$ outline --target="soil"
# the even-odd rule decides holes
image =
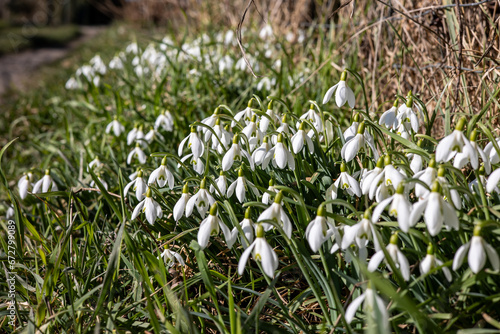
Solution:
[[[6,55],[0,57],[0,96],[6,92],[9,88],[13,88],[17,90],[23,90],[24,86],[29,80],[33,73],[43,65],[52,63],[65,57],[69,52],[88,40],[96,36],[106,28],[105,26],[80,26],[81,36],[62,48],[41,48],[26,50],[18,53]]]

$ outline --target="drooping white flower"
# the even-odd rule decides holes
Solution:
[[[291,128],[290,127],[287,122],[288,122],[288,115],[284,114],[281,121],[281,125],[275,130],[277,134],[273,134],[271,137],[271,141],[274,146],[277,142],[277,139],[279,134],[283,134],[289,137],[295,133],[295,130]]]
[[[389,129],[396,130],[399,124],[397,117],[397,113],[398,107],[397,109],[398,103],[398,99],[396,99],[392,107],[384,112],[381,116],[379,120],[379,124],[382,125],[382,124],[389,128]]]
[[[211,149],[216,150],[220,154],[227,150],[232,143],[233,134],[229,130],[229,125],[223,127],[221,123],[220,118],[218,118],[213,128],[214,132],[216,136],[213,135],[211,131],[207,131],[205,135],[205,142],[208,143],[211,139]]]
[[[249,151],[251,152],[258,145],[259,145],[263,138],[263,135],[260,130],[257,126],[257,115],[253,115],[251,120],[243,129],[243,130],[239,133],[245,135],[249,143]],[[243,142],[243,138],[241,136],[241,142]]]
[[[266,115],[269,117],[262,116],[259,123],[259,127],[261,132],[265,134],[267,131],[271,122],[273,125],[280,124],[280,122],[281,124],[279,115],[274,111],[273,110],[273,101],[271,100],[268,105],[268,110],[267,108]]]
[[[201,217],[204,217],[209,208],[215,203],[215,200],[210,193],[206,190],[206,180],[204,177],[200,183],[200,187],[197,193],[191,197],[188,201],[186,205],[186,217],[189,217],[192,213],[195,206],[196,206],[197,210]]]
[[[243,110],[239,112],[234,116],[234,120],[232,121],[231,126],[232,127],[236,126],[236,123],[240,123],[242,119],[244,122],[244,124],[248,124],[252,118],[255,113],[254,112],[251,107],[252,103],[252,98],[248,103],[247,107]]]
[[[391,257],[396,267],[400,269],[403,279],[407,282],[410,278],[410,272],[409,263],[406,257],[399,249],[397,245],[398,241],[398,237],[397,232],[391,236],[389,245],[385,248]],[[381,262],[385,257],[383,250],[378,250],[372,257],[368,265],[368,270],[372,272],[376,270]],[[393,270],[388,264],[388,267],[392,272]]]
[[[489,157],[486,154],[479,146],[476,141],[477,134],[477,130],[474,129],[471,133],[470,139],[470,143],[473,149],[474,150],[464,150],[456,154],[454,159],[453,166],[459,169],[463,168],[470,161],[474,169],[478,169],[478,165],[474,166],[477,161],[473,160],[479,157],[482,159],[486,174],[490,174],[491,170],[491,165]],[[477,154],[474,156],[470,155],[473,153]]]
[[[406,103],[401,105],[398,109],[397,116],[396,118],[397,122],[398,132],[409,132],[411,128],[416,134],[419,128],[419,122],[418,115],[423,113],[422,112],[419,105],[415,103],[411,91],[410,91],[407,97]]]
[[[98,175],[97,173],[97,178],[99,181],[107,191],[108,189],[108,183],[102,177],[100,173]],[[90,184],[91,189],[96,187],[96,184],[94,180],[92,180]],[[99,191],[100,193],[100,190]]]
[[[485,147],[484,149],[484,153],[485,153],[487,157],[489,157],[490,164],[498,164],[500,161],[500,156],[498,152],[495,147],[494,143],[493,142],[489,142]],[[496,146],[499,146],[500,144],[500,138],[497,138],[496,141]]]
[[[191,153],[181,158],[181,162],[184,163],[185,161],[189,161],[194,171],[201,175],[204,172],[205,166],[204,162],[200,159],[202,158],[200,157],[197,159],[194,158],[192,153]],[[178,167],[182,166],[180,165],[182,164],[178,164]]]
[[[135,125],[133,129],[127,134],[127,145],[130,145],[136,140],[137,134],[139,130],[137,125]]]
[[[247,207],[244,218],[240,223],[240,226],[243,233],[243,235],[240,235],[240,241],[244,249],[248,248],[248,247],[254,240],[254,224],[251,218],[251,207]],[[237,235],[238,233],[238,228],[236,227],[235,226],[231,232],[232,234]]]
[[[131,164],[133,158],[137,158],[141,164],[145,164],[147,160],[147,157],[141,148],[139,143],[137,143],[134,149],[128,154],[127,159],[127,164],[130,165],[130,162]]]
[[[73,90],[80,89],[82,84],[73,77],[72,77],[66,82],[65,87],[68,90]]]
[[[470,241],[459,248],[455,254],[452,269],[455,271],[461,266],[467,253],[468,261],[469,266],[473,273],[477,274],[482,270],[486,263],[487,258],[488,259],[493,270],[497,272],[500,270],[500,261],[499,256],[495,249],[491,245],[487,243],[481,235],[481,226],[476,225],[473,232],[473,236]]]
[[[412,225],[410,225],[410,214],[412,206],[408,199],[404,194],[404,186],[401,182],[397,188],[397,189],[395,194],[384,200],[379,203],[373,212],[372,220],[374,223],[377,222],[381,214],[386,207],[390,204],[389,210],[388,212],[390,216],[397,218],[398,224],[403,231],[407,233]]]
[[[169,189],[173,189],[174,185],[174,177],[167,167],[167,157],[165,156],[162,160],[160,166],[152,172],[148,180],[148,184],[152,184],[156,182],[160,188],[164,187],[166,183],[167,184],[168,184]]]
[[[123,63],[120,57],[119,56],[115,56],[109,63],[109,65],[108,65],[110,69],[123,69],[124,67]]]
[[[443,262],[436,257],[434,253],[434,247],[432,243],[429,243],[429,245],[427,249],[427,254],[425,258],[421,261],[419,266],[421,274],[424,275],[428,274],[429,272],[435,268],[443,266]],[[450,282],[452,281],[452,275],[450,270],[446,267],[441,268],[447,280]]]
[[[188,202],[190,197],[189,192],[188,184],[186,183],[185,183],[182,190],[182,194],[178,201],[176,203],[173,209],[173,215],[174,219],[176,222],[183,216],[187,203]]]
[[[93,57],[89,62],[92,66],[96,72],[100,73],[102,75],[106,74],[106,66],[100,55],[97,55]]]
[[[203,133],[205,142],[208,142],[212,134],[211,131],[209,131],[207,127],[212,128],[214,127],[218,119],[219,121],[220,119],[220,112],[219,108],[216,108],[213,114],[207,117],[200,122],[208,127],[201,126],[197,126],[197,131]]]
[[[410,166],[410,168],[414,174],[414,175],[418,173],[422,170],[423,166],[423,159],[421,155],[414,153],[410,154],[408,154],[408,158],[411,159]]]
[[[326,104],[331,98],[334,92],[335,94],[335,99],[336,103],[339,108],[343,106],[347,102],[352,109],[355,105],[355,96],[351,88],[347,86],[345,81],[347,75],[347,71],[343,71],[339,82],[333,86],[329,88],[325,95],[323,100],[323,104]]]
[[[381,247],[376,236],[375,231],[375,227],[370,218],[371,216],[369,210],[366,210],[364,214],[362,219],[357,223],[351,226],[345,225],[344,228],[344,234],[342,239],[341,248],[345,250],[352,245],[356,245],[359,249],[360,259],[365,260],[367,255],[367,251],[366,247],[369,240],[373,241],[376,252],[377,251],[381,250]]]
[[[291,140],[293,151],[295,154],[299,153],[303,149],[306,144],[308,149],[311,154],[314,152],[314,145],[311,139],[308,135],[304,129],[305,124],[306,123],[302,122],[299,127],[299,130],[292,136]]]
[[[366,172],[362,177],[360,184],[361,190],[363,195],[369,194],[369,192],[375,178],[383,172],[384,168],[384,157],[380,157],[377,161],[376,167],[375,168],[371,170]]]
[[[278,168],[283,169],[288,165],[291,170],[295,170],[295,160],[292,154],[283,142],[283,134],[279,133],[276,145],[271,149],[272,159],[273,166]]]
[[[438,144],[436,148],[436,162],[446,162],[452,159],[459,152],[463,153],[469,157],[471,164],[474,169],[477,169],[479,165],[478,160],[478,152],[473,147],[470,142],[463,133],[463,129],[465,125],[466,120],[463,116],[458,122],[455,130],[449,135],[442,139]]]
[[[437,172],[435,160],[431,159],[429,163],[427,168],[415,174],[414,178],[419,180],[430,188],[437,177]],[[429,193],[429,189],[417,181],[415,184],[415,195],[420,198],[426,197]]]
[[[458,231],[459,225],[459,221],[456,213],[453,207],[442,198],[441,191],[441,187],[438,181],[435,181],[432,186],[432,190],[428,196],[413,205],[413,208],[410,215],[410,226],[414,226],[423,214],[424,216],[424,220],[430,235],[433,236],[437,235],[441,231],[443,224],[449,228],[452,228]]]
[[[378,203],[389,197],[395,193],[397,188],[401,182],[405,179],[404,175],[395,168],[389,155],[385,155],[384,162],[385,166],[381,173],[374,177],[369,190],[369,198],[371,199],[375,198]]]
[[[147,141],[148,145],[152,143],[154,139],[156,139],[162,142],[166,141],[162,134],[158,132],[159,131],[152,127],[151,127],[150,131],[144,136],[144,140]]]
[[[220,175],[215,181],[219,191],[220,191],[219,195],[222,196],[225,194],[226,194],[227,188],[227,178],[224,172],[222,171],[221,170]],[[210,187],[210,192],[213,193],[216,189],[212,184]]]
[[[257,220],[259,222],[269,220],[273,221],[280,226],[281,226],[287,237],[291,239],[292,229],[292,225],[290,220],[286,214],[282,206],[282,202],[283,194],[281,190],[276,196],[272,205],[261,213]],[[272,224],[267,222],[263,222],[262,225],[266,232],[267,231],[274,227]]]
[[[139,170],[136,177],[124,187],[124,193],[125,197],[132,186],[132,190],[136,192],[135,193],[136,196],[139,201],[143,201],[144,195],[148,188],[148,186],[143,177],[143,171]]]
[[[125,128],[118,120],[116,116],[115,117],[107,126],[105,130],[105,131],[108,135],[112,130],[115,137],[119,137],[125,130]]]
[[[174,120],[172,114],[167,110],[163,110],[161,114],[156,119],[154,128],[157,130],[161,127],[164,131],[170,132],[173,131],[174,124]]]
[[[332,200],[337,198],[339,189],[345,190],[350,196],[354,196],[361,197],[361,189],[357,180],[347,173],[347,167],[343,161],[340,168],[341,172],[337,179],[327,191],[330,192]]]
[[[100,160],[98,156],[97,156],[88,164],[87,171],[89,171],[89,169],[95,171],[99,171],[104,165]]]
[[[21,198],[22,199],[26,198],[29,190],[33,187],[32,181],[33,179],[33,174],[30,172],[23,174],[23,176],[19,179],[18,184],[19,193]]]
[[[347,162],[353,160],[361,149],[364,149],[366,153],[366,146],[368,146],[372,151],[374,159],[378,159],[378,152],[373,141],[373,139],[369,133],[365,130],[365,126],[364,122],[361,122],[358,127],[357,133],[352,139],[345,143],[341,151],[342,158]]]
[[[254,260],[261,263],[263,271],[267,276],[272,278],[279,265],[279,260],[275,252],[272,248],[267,242],[265,238],[264,228],[260,223],[257,227],[256,238],[246,250],[242,254],[239,261],[238,266],[238,274],[241,275],[243,274],[246,264],[251,254]]]
[[[312,124],[318,133],[322,133],[324,129],[323,121],[322,120],[320,115],[315,111],[314,106],[315,105],[311,104],[310,109],[300,117],[300,120],[306,120],[312,123]],[[307,135],[311,138],[314,136],[314,131],[310,130]],[[302,122],[297,122],[296,124],[296,128],[300,128],[299,127]]]
[[[310,222],[305,232],[305,237],[308,241],[311,250],[315,253],[319,250],[323,243],[329,239],[333,236],[335,236],[337,243],[341,240],[340,235],[335,226],[329,222],[325,216],[326,210],[323,204],[318,207],[317,214],[316,218]]]
[[[204,144],[199,137],[198,133],[196,131],[195,127],[191,127],[191,131],[189,135],[181,141],[181,142],[178,149],[178,155],[181,156],[185,145],[187,142],[187,146],[191,151],[193,155],[193,159],[196,160],[203,154],[204,150]]]
[[[253,161],[251,157],[246,150],[242,149],[238,141],[238,135],[234,135],[233,139],[233,143],[230,149],[226,153],[223,158],[222,163],[222,171],[228,171],[232,166],[235,161],[241,161],[243,156],[247,159],[249,163],[252,170],[254,170],[254,165]]]
[[[49,188],[51,192],[59,190],[55,182],[51,176],[50,173],[50,169],[47,169],[44,176],[38,181],[37,181],[33,187],[32,193],[36,194],[37,193],[45,193],[49,191]]]
[[[268,192],[265,192],[262,197],[262,203],[267,204],[269,204],[271,200],[271,198],[269,192],[276,193],[276,195],[279,191],[274,187],[275,182],[273,178],[271,178],[269,182],[269,186],[267,189]]]
[[[272,39],[274,35],[273,34],[273,30],[272,26],[268,23],[266,23],[261,29],[259,33],[259,36],[262,40],[267,41],[270,39]]]
[[[498,187],[500,180],[500,168],[499,168],[492,172],[488,178],[486,185],[486,190],[488,193],[499,192],[499,187]]]
[[[133,212],[131,219],[133,220],[137,218],[141,213],[145,213],[147,221],[152,225],[153,225],[157,218],[162,218],[163,213],[161,208],[159,204],[152,198],[152,192],[149,187],[146,192],[146,196],[136,207]]]
[[[389,318],[386,305],[382,299],[382,298],[377,295],[375,291],[371,287],[370,282],[367,288],[364,293],[352,301],[349,305],[346,310],[345,317],[347,323],[351,323],[355,315],[358,308],[363,304],[363,310],[366,316],[372,318],[374,324],[381,324],[383,328],[370,328],[377,333],[390,333]]]
[[[222,229],[228,248],[231,248],[234,243],[236,239],[236,235],[233,235],[227,226],[219,219],[217,211],[217,203],[214,203],[210,209],[209,216],[202,221],[198,233],[198,243],[203,250],[208,244],[211,235],[217,235],[221,229]]]
[[[227,198],[231,197],[236,192],[236,196],[240,203],[242,203],[245,201],[246,195],[248,188],[253,192],[255,197],[259,197],[259,191],[252,182],[248,181],[244,175],[243,169],[240,166],[238,173],[238,178],[228,187],[227,194]]]
[[[262,169],[266,169],[269,163],[273,157],[272,146],[269,142],[269,137],[265,136],[261,145],[259,148],[255,149],[252,155],[252,159],[257,166],[261,165]]]
[[[178,253],[169,249],[165,246],[165,250],[161,253],[160,257],[164,259],[165,263],[168,267],[171,267],[177,263],[180,265],[185,266],[185,263],[181,255]]]

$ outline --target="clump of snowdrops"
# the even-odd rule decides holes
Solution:
[[[278,328],[288,331],[354,331],[364,328],[379,332],[410,330],[437,332],[473,326],[484,318],[490,328],[497,327],[498,307],[499,244],[500,142],[481,118],[484,110],[475,115],[454,115],[454,130],[437,139],[430,136],[435,119],[426,107],[425,92],[393,92],[394,99],[383,114],[371,115],[359,104],[365,93],[363,79],[350,68],[325,79],[332,87],[315,87],[324,97],[321,104],[313,99],[293,109],[278,96],[253,95],[239,111],[221,103],[188,126],[181,127],[182,109],[162,107],[158,93],[153,104],[142,109],[149,117],[126,118],[110,110],[107,122],[100,125],[101,148],[110,145],[113,155],[87,150],[83,156],[81,184],[66,184],[56,170],[30,171],[20,176],[15,197],[26,204],[15,205],[19,215],[31,205],[44,205],[50,210],[49,200],[65,195],[75,187],[105,199],[97,210],[109,207],[108,221],[115,221],[119,251],[122,238],[137,256],[126,261],[129,269],[146,271],[150,294],[161,281],[160,289],[169,289],[167,275],[183,276],[175,296],[165,292],[166,307],[153,329],[206,330],[206,326],[218,331],[234,333]],[[97,55],[65,84],[68,90],[96,93],[110,73],[123,80],[139,80],[141,86],[150,81],[161,87],[166,74],[179,62],[197,60],[216,72],[245,70],[244,61],[203,50],[203,38],[176,49],[168,37],[158,47],[152,44],[142,51],[134,42],[107,64]],[[302,282],[304,291],[282,298],[284,290],[275,288],[281,280]],[[194,279],[203,284],[209,303],[189,299]],[[273,93],[273,78],[261,81],[260,88]],[[234,37],[229,33],[218,38],[222,46],[234,43]],[[144,237],[154,249],[134,249]],[[350,115],[347,128],[339,118],[342,114]],[[270,36],[268,26],[260,33],[266,41]],[[304,305],[315,305],[309,316]],[[465,321],[459,313],[466,312],[470,318]],[[88,212],[97,209],[88,203]],[[197,69],[188,73],[196,78]],[[163,266],[159,270],[155,255]],[[114,281],[106,275],[105,283]],[[254,286],[263,284],[260,292]],[[314,313],[314,321],[307,320]]]

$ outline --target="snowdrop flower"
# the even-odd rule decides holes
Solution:
[[[300,118],[300,120],[305,120],[310,121],[318,133],[319,133],[323,132],[324,128],[323,122],[320,115],[314,110],[314,105],[312,104],[311,103],[309,111],[303,114]],[[313,130],[309,130],[308,136],[312,138],[315,134]],[[301,123],[297,122],[296,127],[298,128],[300,124]]]
[[[365,314],[373,319],[375,323],[380,322],[375,319],[381,319],[383,328],[370,328],[375,329],[377,333],[390,333],[389,318],[386,305],[385,304],[381,297],[378,296],[375,291],[371,287],[370,281],[368,286],[364,293],[358,297],[350,303],[346,310],[345,317],[346,321],[350,324],[354,318],[357,310],[363,303],[363,310]]]
[[[269,204],[271,200],[269,192],[276,193],[277,195],[278,191],[274,186],[275,182],[273,178],[271,178],[269,182],[269,186],[267,189],[268,192],[266,192],[263,194],[261,202],[264,204]]]
[[[91,170],[96,171],[100,170],[104,165],[99,159],[100,158],[96,156],[92,161],[88,164],[87,171]]]
[[[341,151],[342,158],[347,162],[348,162],[354,159],[358,153],[360,149],[364,149],[366,152],[366,146],[368,146],[372,151],[375,159],[378,159],[378,152],[374,144],[373,139],[365,129],[365,122],[360,122],[357,133],[352,139],[345,143]]]
[[[93,57],[89,62],[92,66],[96,72],[100,73],[102,75],[106,74],[106,66],[100,56],[101,55],[97,55]]]
[[[148,190],[148,186],[146,183],[143,178],[143,171],[139,170],[136,177],[129,183],[125,186],[124,191],[124,195],[126,195],[132,186],[132,190],[135,191],[136,198],[140,201],[142,201],[144,197],[144,193]]]
[[[135,148],[131,151],[127,157],[127,163],[129,166],[133,158],[137,158],[141,164],[145,164],[147,159],[147,157],[143,151],[142,150],[139,143],[137,143]]]
[[[6,212],[6,219],[8,220],[14,217],[15,213],[14,207],[12,206],[13,205],[9,206]]]
[[[235,241],[237,235],[233,235],[227,226],[218,218],[217,213],[217,203],[214,203],[210,209],[209,216],[202,221],[199,229],[198,236],[198,243],[202,249],[206,248],[211,235],[217,235],[221,229],[222,229],[228,248],[231,248]]]
[[[369,194],[369,192],[375,178],[383,172],[384,168],[384,157],[380,157],[377,161],[376,167],[374,169],[367,172],[365,174],[362,178],[360,185],[362,192],[363,195]]]
[[[119,122],[116,116],[115,116],[112,122],[109,123],[106,128],[105,131],[108,135],[112,130],[115,137],[119,137],[125,130],[124,126]]]
[[[52,178],[50,174],[50,169],[47,169],[44,176],[37,182],[35,184],[33,188],[32,193],[45,193],[49,191],[49,188],[52,192],[58,190],[57,186],[55,182]]]
[[[430,188],[433,183],[437,177],[437,172],[435,159],[432,158],[429,162],[428,167],[424,170],[419,172],[414,175],[414,178],[419,180]],[[417,182],[415,185],[415,195],[420,198],[426,197],[429,193],[429,189],[421,184]]]
[[[391,158],[389,155],[385,155],[384,162],[385,166],[382,172],[374,178],[369,191],[369,198],[371,199],[375,198],[377,202],[380,202],[392,195],[396,190],[399,185],[404,179],[404,175],[395,168],[392,164]]]
[[[169,110],[165,111],[165,109],[157,118],[154,126],[155,130],[157,130],[161,127],[164,131],[171,132],[173,131],[174,124],[174,120],[172,115]]]
[[[262,91],[264,90],[268,92],[271,91],[272,86],[276,85],[275,84],[276,79],[274,78],[270,79],[269,77],[263,77],[258,83],[256,87],[256,88],[258,91]]]
[[[308,241],[310,248],[315,253],[319,250],[323,243],[328,240],[331,236],[335,235],[336,240],[340,241],[340,235],[337,230],[335,226],[329,222],[325,216],[327,211],[322,203],[318,208],[316,218],[310,222],[305,232],[305,236]]]
[[[479,182],[477,178],[476,177],[473,181],[469,182],[469,187],[470,191],[474,194],[480,194],[480,188],[478,187],[483,187],[483,190],[486,184],[487,186],[487,179],[486,179],[484,166],[481,166],[478,171],[479,177]],[[494,188],[493,191],[498,192],[498,186],[495,190]]]
[[[180,144],[178,150],[178,155],[181,156],[185,145],[187,141],[187,147],[192,150],[191,151],[193,155],[193,159],[196,160],[203,154],[204,150],[204,145],[202,141],[201,141],[195,128],[191,126],[191,130],[190,135],[183,139]]]
[[[435,268],[443,266],[443,262],[440,260],[436,258],[433,244],[429,242],[429,245],[427,249],[427,254],[425,258],[420,262],[419,266],[421,274],[424,275],[428,274],[429,272]],[[450,270],[446,267],[441,268],[447,280],[450,282],[452,281],[452,275]]]
[[[275,145],[277,143],[277,139],[279,134],[284,134],[288,136],[291,134],[292,136],[295,132],[295,131],[289,127],[288,122],[287,124],[288,119],[288,115],[286,114],[284,114],[282,118],[281,124],[276,130],[277,134],[273,134],[271,138],[272,138],[271,142]]]
[[[124,67],[123,63],[120,57],[116,56],[110,61],[109,66],[109,68],[112,69],[123,69]]]
[[[266,169],[273,156],[272,147],[270,143],[269,144],[268,136],[265,136],[261,145],[259,148],[255,149],[252,155],[252,161],[253,159],[255,165],[262,165],[262,169]]]
[[[386,207],[390,204],[389,211],[389,215],[396,218],[398,222],[399,226],[405,233],[409,232],[410,226],[410,214],[412,206],[408,199],[404,194],[404,186],[402,182],[398,186],[395,194],[384,200],[379,203],[373,212],[372,220],[374,223],[377,222],[381,214]]]
[[[277,168],[284,169],[287,165],[291,170],[295,170],[295,162],[294,158],[292,154],[288,149],[283,142],[283,135],[280,133],[278,136],[276,145],[272,149],[271,151],[273,155],[272,162],[274,167],[279,167]]]
[[[196,206],[197,210],[201,217],[204,217],[210,206],[214,204],[215,202],[214,198],[211,195],[206,189],[206,178],[203,178],[200,184],[200,188],[199,188],[198,192],[189,199],[186,205],[186,217],[189,217],[192,213],[195,206]]]
[[[407,281],[410,279],[410,270],[408,261],[406,257],[399,249],[397,245],[398,241],[398,236],[397,232],[391,236],[389,245],[386,248],[387,252],[388,252],[397,268],[399,268],[404,280]],[[368,265],[368,270],[372,272],[376,270],[381,262],[385,257],[383,250],[378,250],[372,257]],[[392,272],[394,270],[388,265],[388,266]]]
[[[254,165],[253,161],[251,157],[246,150],[242,149],[238,141],[238,135],[234,135],[233,139],[233,143],[230,149],[226,153],[223,158],[222,163],[222,170],[227,171],[231,168],[235,161],[241,161],[243,156],[247,159],[249,163],[252,170],[254,170]]]
[[[367,252],[366,248],[368,240],[373,240],[376,251],[382,250],[375,233],[374,226],[370,217],[371,215],[369,210],[366,210],[361,221],[351,226],[344,226],[344,234],[342,239],[341,248],[346,249],[352,245],[356,245],[360,251],[360,258],[364,260],[367,256]]]
[[[441,140],[438,144],[436,148],[436,161],[441,162],[446,162],[452,159],[457,153],[461,152],[465,154],[469,157],[472,166],[475,170],[479,167],[478,158],[478,152],[473,147],[469,141],[464,135],[463,130],[466,121],[465,117],[461,117],[458,123],[455,130],[449,135]]]
[[[267,24],[261,29],[259,33],[259,37],[263,40],[267,40],[272,38],[273,36],[273,31],[272,27],[269,23],[265,23]]]
[[[271,100],[268,105],[268,110],[267,108],[266,115],[270,117],[269,118],[264,116],[260,118],[259,126],[260,130],[262,133],[266,133],[271,123],[274,125],[277,123],[280,123],[280,118],[278,114],[273,111],[273,101]]]
[[[323,104],[326,104],[331,98],[335,91],[335,99],[336,103],[339,108],[343,106],[347,102],[352,109],[355,105],[355,97],[353,92],[351,88],[347,86],[345,81],[347,75],[347,71],[343,71],[339,82],[330,88],[328,90],[325,95],[323,100]]]
[[[178,253],[169,249],[165,246],[165,250],[161,253],[160,257],[163,258],[168,267],[172,267],[176,262],[180,265],[185,266],[185,263],[181,255]]]
[[[459,248],[455,254],[452,269],[455,271],[461,266],[467,253],[469,266],[473,273],[477,274],[482,270],[486,263],[487,258],[488,259],[494,271],[498,272],[500,269],[500,261],[499,256],[495,249],[482,238],[481,233],[481,226],[476,225],[473,232],[473,236],[470,241]]]
[[[491,174],[488,178],[487,182],[486,183],[486,190],[488,193],[499,192],[499,188],[498,187],[500,180],[500,168],[499,168],[494,171]]]
[[[361,190],[359,184],[352,176],[348,174],[346,170],[347,170],[346,166],[343,161],[340,168],[341,172],[340,175],[330,188],[326,191],[329,192],[332,199],[336,199],[338,194],[339,189],[345,190],[350,196],[354,196],[361,197]]]
[[[134,127],[127,135],[127,145],[131,145],[136,139],[138,131],[138,126],[136,125],[134,125]]]
[[[182,158],[181,161],[182,163],[189,160],[189,162],[191,165],[194,171],[201,175],[204,171],[205,165],[201,159],[201,158],[196,159],[194,158],[192,153],[191,153]],[[182,164],[178,164],[178,169],[181,165]]]
[[[408,94],[407,101],[405,104],[403,104],[398,108],[397,121],[398,132],[408,132],[410,128],[417,134],[419,127],[419,122],[417,114],[413,109],[414,106],[415,108],[420,115],[422,113],[419,106],[416,103],[415,105],[411,90]],[[402,130],[401,126],[405,126]],[[405,125],[409,125],[408,127]]]
[[[389,128],[390,129],[396,130],[398,128],[399,124],[397,117],[397,113],[398,107],[397,109],[398,103],[398,99],[396,99],[392,107],[388,110],[384,112],[381,116],[379,120],[379,124],[382,125],[382,124]]]
[[[251,254],[254,260],[261,263],[264,273],[269,277],[274,277],[274,273],[277,269],[279,264],[279,260],[276,254],[272,248],[267,242],[265,238],[264,228],[260,223],[257,227],[256,235],[256,239],[252,243],[242,254],[239,261],[238,266],[238,274],[242,275],[249,257]]]
[[[223,196],[225,193],[226,195],[227,187],[227,178],[224,172],[222,171],[220,171],[220,175],[219,176],[215,181],[216,184],[220,192],[220,196]],[[210,192],[212,193],[214,192],[216,188],[212,185],[210,187]]]
[[[165,141],[165,139],[157,130],[152,127],[151,127],[150,131],[144,136],[144,139],[148,142],[146,143],[150,144],[152,143],[154,139],[156,139],[163,142]]]
[[[238,176],[237,180],[232,183],[229,187],[227,191],[227,198],[231,197],[236,189],[236,196],[240,203],[242,203],[245,201],[246,193],[249,187],[257,198],[259,196],[259,192],[253,183],[252,183],[245,178],[242,167],[240,167],[238,172]]]
[[[249,150],[252,152],[256,145],[259,145],[262,140],[263,136],[260,130],[257,126],[257,115],[253,115],[251,121],[244,127],[240,133],[241,134],[245,135],[248,141],[250,146]],[[243,141],[242,137],[240,141]]]
[[[490,174],[491,170],[491,166],[490,161],[488,157],[484,151],[479,147],[476,141],[477,135],[477,130],[472,130],[470,138],[470,143],[473,150],[463,150],[463,152],[458,152],[455,157],[454,161],[453,166],[459,169],[463,168],[469,161],[475,169],[478,169],[478,166],[474,167],[473,159],[477,159],[479,157],[482,159],[486,174]],[[477,154],[474,156],[470,155],[473,153]]]
[[[450,228],[459,229],[459,221],[456,213],[452,206],[444,200],[441,194],[441,187],[438,181],[435,181],[432,186],[431,193],[425,198],[414,204],[413,208],[410,215],[410,226],[414,226],[421,216],[424,215],[424,220],[431,236],[436,236],[441,231],[443,224]]]
[[[485,147],[484,149],[484,153],[489,157],[490,164],[496,164],[500,162],[500,157],[497,150],[496,150],[494,144],[493,146],[493,142],[489,142]],[[500,139],[499,137],[496,141],[497,146],[500,145]]]
[[[304,147],[306,143],[308,149],[311,154],[314,152],[314,145],[311,139],[306,133],[304,129],[306,123],[302,122],[299,127],[299,130],[292,136],[291,140],[293,151],[296,154],[300,152]]]
[[[348,142],[355,137],[358,131],[359,125],[359,121],[360,117],[359,113],[357,113],[353,116],[353,120],[351,124],[343,133],[343,135],[345,142]]]
[[[200,122],[210,128],[214,128],[215,125],[218,120],[220,120],[220,112],[219,107],[217,107],[212,115],[208,116]],[[197,126],[197,131],[203,133],[205,142],[208,142],[212,135],[211,131],[210,131],[205,127],[201,126]]]
[[[19,192],[21,199],[25,199],[27,196],[28,192],[33,185],[32,183],[33,175],[31,172],[30,172],[23,174],[23,176],[19,179],[18,184]]]
[[[231,126],[232,127],[236,126],[236,123],[238,123],[242,120],[247,124],[252,118],[255,113],[254,112],[251,107],[253,98],[252,100],[251,98],[246,108],[243,110],[239,112],[234,116],[234,120],[232,121]]]
[[[146,192],[146,196],[136,207],[133,212],[131,219],[133,220],[137,218],[141,213],[145,213],[147,220],[152,226],[157,218],[162,218],[163,213],[161,208],[159,204],[152,198],[152,192],[149,187]]]
[[[214,125],[213,130],[216,135],[214,137],[211,131],[207,131],[205,135],[205,143],[212,139],[211,148],[221,154],[226,151],[232,142],[233,134],[229,130],[229,124],[225,127],[222,126],[219,117]]]
[[[449,202],[451,198],[451,201],[456,209],[460,210],[462,207],[462,199],[457,190],[455,189],[451,189],[451,185],[448,181],[445,176],[446,172],[446,170],[443,165],[438,168],[437,177],[437,179],[436,179],[439,183],[443,190],[445,195],[443,198],[444,199]],[[447,195],[449,195],[449,199]]]
[[[254,224],[251,218],[251,207],[247,207],[246,211],[245,212],[244,219],[240,222],[241,230],[243,231],[243,235],[240,236],[240,240],[244,249],[248,248],[250,244],[254,241]],[[237,235],[238,231],[237,227],[234,227],[232,231],[231,230],[232,235]]]
[[[280,225],[288,238],[291,238],[292,230],[292,225],[282,206],[281,201],[282,203],[283,194],[281,190],[276,196],[274,201],[272,205],[261,213],[256,222],[267,220],[271,220]],[[274,227],[269,223],[261,223],[266,232],[267,231]]]
[[[72,77],[66,82],[65,87],[68,90],[75,90],[81,88],[81,83],[80,83],[73,77]]]
[[[411,159],[410,165],[410,169],[411,169],[414,175],[418,173],[422,170],[423,166],[423,158],[420,154],[414,153],[410,153],[407,155],[408,159]],[[420,147],[421,147],[423,143],[423,139],[420,139],[417,144],[419,148]]]
[[[174,185],[174,177],[167,167],[167,157],[165,156],[162,160],[160,166],[152,172],[148,180],[148,184],[152,184],[156,182],[160,188],[161,188],[165,186],[165,184],[168,184],[169,189],[173,189]]]
[[[182,194],[178,201],[176,203],[173,210],[173,215],[174,219],[176,222],[183,216],[187,203],[188,202],[190,197],[189,192],[188,184],[186,183],[185,183],[182,189]]]
[[[103,186],[107,191],[108,189],[108,185],[106,181],[101,177],[100,172],[97,176],[97,178],[99,181]],[[91,189],[96,187],[96,184],[94,180],[92,180],[90,184]],[[100,193],[100,190],[99,191]]]

